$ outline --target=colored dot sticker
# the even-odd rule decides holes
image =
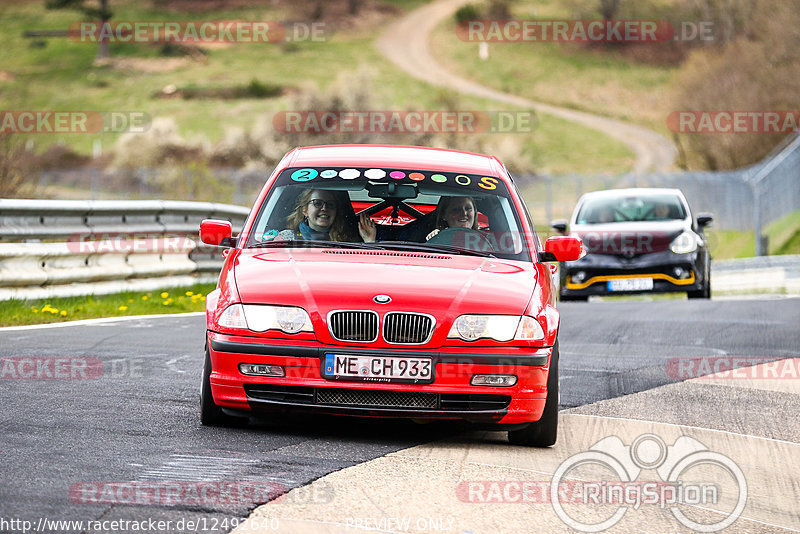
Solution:
[[[373,168],[374,169],[369,169],[364,172],[365,176],[370,179],[380,179],[384,178],[387,174],[385,170],[381,169]]]
[[[333,178],[338,175],[337,171],[333,170],[325,170],[320,173],[320,177],[327,179]]]
[[[395,179],[401,179],[405,177],[406,176],[404,172],[400,171],[392,171],[389,176]]]
[[[465,186],[469,185],[471,183],[471,179],[467,176],[463,175],[457,175],[455,178],[456,183],[460,185]]]
[[[431,176],[431,180],[438,183],[443,183],[447,181],[447,177],[441,174],[435,174]]]
[[[351,180],[356,178],[360,176],[360,172],[356,169],[345,169],[339,172],[339,176],[343,179]]]
[[[308,181],[312,180],[318,176],[318,170],[311,168],[305,168],[294,171],[291,176],[292,180],[297,181]]]
[[[425,179],[425,175],[421,173],[417,172],[412,172],[414,173],[410,173],[408,177],[412,180],[416,181],[420,181]]]

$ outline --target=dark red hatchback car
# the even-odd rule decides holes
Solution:
[[[558,236],[541,245],[525,205],[503,163],[490,156],[430,148],[364,145],[302,147],[287,153],[270,176],[240,233],[234,237],[229,222],[205,220],[199,232],[204,243],[229,247],[216,290],[207,296],[207,343],[202,388],[202,424],[223,424],[241,417],[302,410],[358,416],[411,418],[416,420],[460,419],[508,430],[510,442],[545,447],[556,442],[558,414],[558,347],[559,313],[555,308],[557,285],[552,262],[576,260],[582,252],[581,239]]]

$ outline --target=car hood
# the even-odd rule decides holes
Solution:
[[[238,255],[234,262],[234,277],[242,302],[302,306],[311,313],[313,322],[315,311],[322,318],[334,309],[349,309],[385,311],[398,310],[430,313],[441,319],[467,313],[523,314],[537,285],[536,274],[531,263],[470,256],[456,256],[420,253],[350,249],[282,249],[278,250],[250,250]],[[392,300],[387,304],[378,304],[373,300],[376,295],[388,295]]]
[[[689,228],[688,222],[681,220],[673,221],[649,221],[583,225],[574,225],[570,233],[583,239],[584,247],[589,253],[610,254],[644,254],[663,251],[668,249],[670,244],[676,237]]]

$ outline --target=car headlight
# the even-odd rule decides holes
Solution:
[[[538,321],[532,317],[524,316],[486,315],[462,315],[457,318],[448,334],[448,338],[456,338],[468,341],[473,341],[483,338],[490,338],[500,342],[515,340],[539,340],[544,339],[544,332]]]
[[[687,230],[682,233],[671,242],[670,247],[671,251],[677,254],[686,254],[696,251],[701,238],[693,232]]]
[[[303,308],[286,306],[248,305],[235,304],[228,307],[223,313],[219,321],[220,326],[231,328],[247,329],[257,332],[263,332],[269,330],[279,330],[289,334],[295,334],[301,332],[313,332],[313,328],[308,314]]]
[[[219,325],[227,328],[242,329],[247,329],[247,323],[245,319],[243,306],[240,304],[233,304],[223,311],[218,322]]]

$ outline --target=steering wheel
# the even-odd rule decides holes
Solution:
[[[495,252],[494,246],[489,238],[483,232],[469,228],[459,227],[447,227],[426,242],[433,244],[451,245],[471,250],[483,252]]]

